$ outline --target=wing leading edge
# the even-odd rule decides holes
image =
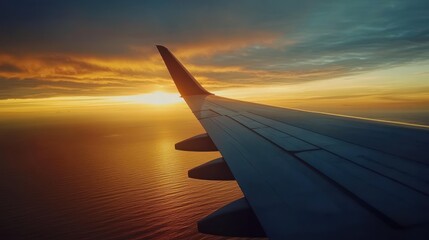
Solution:
[[[393,239],[427,239],[429,235],[429,140],[429,132],[427,128],[376,122],[267,106],[238,101],[215,96],[206,91],[165,47],[157,46],[166,65],[179,91],[222,155],[224,160],[244,193],[246,201],[268,237],[274,239],[298,238],[303,239],[355,239],[370,238]],[[225,207],[243,209],[243,199]],[[224,220],[232,225],[242,221],[228,222],[228,213]],[[241,233],[246,236],[246,230],[240,229]],[[220,215],[221,209],[213,215]],[[229,231],[223,233],[231,235]]]

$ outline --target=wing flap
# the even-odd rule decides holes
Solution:
[[[297,138],[279,131],[275,129],[268,127],[267,128],[255,129],[254,131],[256,132],[267,139],[271,141],[275,144],[290,152],[296,152],[314,150],[319,149],[319,148]]]

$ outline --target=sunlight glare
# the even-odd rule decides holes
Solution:
[[[121,101],[134,103],[138,103],[156,105],[162,105],[178,103],[183,101],[179,94],[177,93],[170,93],[158,91],[150,93],[137,95],[119,97],[120,102]]]

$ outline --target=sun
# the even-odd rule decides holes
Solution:
[[[183,101],[179,94],[177,93],[169,93],[160,91],[156,91],[151,93],[135,95],[127,96],[123,96],[118,99],[121,101],[135,103],[147,104],[156,105],[165,105],[170,104],[179,103]]]

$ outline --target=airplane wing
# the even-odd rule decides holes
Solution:
[[[189,176],[201,179],[223,180],[236,179],[245,197],[225,206],[198,222],[199,231],[215,235],[257,237],[265,236],[271,239],[429,239],[429,127],[376,121],[269,106],[228,99],[214,95],[205,90],[172,54],[168,49],[162,46],[157,47],[180,93],[207,133],[193,137],[176,144],[176,149],[194,151],[220,151],[223,158],[214,160],[189,171]]]

